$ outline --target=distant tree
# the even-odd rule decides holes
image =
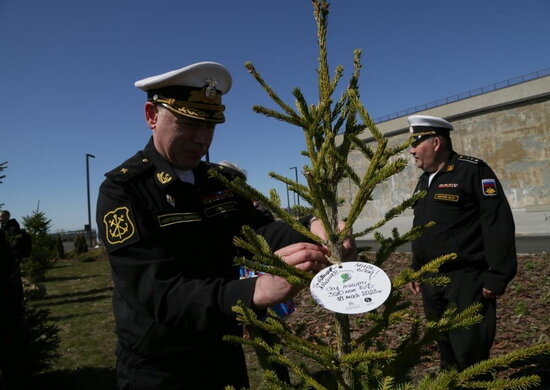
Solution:
[[[296,216],[297,218],[301,218],[306,216],[313,215],[313,209],[310,207],[305,206],[301,205],[293,205],[290,210],[290,214]]]
[[[7,161],[0,163],[0,173],[7,169]],[[2,179],[6,178],[5,177],[5,175],[0,175],[0,184],[2,183]],[[0,204],[0,208],[2,205],[4,204]]]
[[[85,236],[82,234],[80,234],[75,237],[74,242],[74,250],[75,254],[80,255],[80,254],[88,252],[88,247]]]

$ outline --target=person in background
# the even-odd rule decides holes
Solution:
[[[31,256],[32,243],[32,239],[28,232],[24,229],[21,229],[17,219],[11,218],[10,212],[6,210],[0,211],[0,225],[2,230],[4,231],[12,253],[18,264],[17,268],[19,269],[19,263],[25,258]],[[20,275],[17,271],[15,274]]]
[[[238,177],[245,181],[247,180],[247,171],[236,164],[227,160],[223,160],[218,163],[222,168],[220,169],[228,169],[233,174]]]
[[[17,257],[17,240],[21,234],[21,230],[20,226],[18,222],[15,218],[11,218],[11,213],[7,210],[2,210],[0,213],[0,227],[4,232],[9,243],[13,254]]]
[[[232,308],[239,300],[262,316],[268,307],[290,300],[299,290],[282,278],[266,274],[256,278],[239,279],[239,267],[232,262],[239,252],[232,242],[243,225],[249,225],[263,235],[280,257],[289,264],[305,271],[317,272],[327,265],[326,249],[310,242],[285,224],[269,221],[255,209],[251,201],[238,196],[207,173],[214,168],[231,179],[233,175],[220,165],[201,161],[212,141],[216,126],[225,121],[222,97],[231,87],[231,75],[223,65],[213,62],[202,62],[137,81],[135,86],[146,92],[145,120],[153,135],[144,149],[108,173],[99,190],[97,209],[97,222],[101,239],[109,255],[114,284],[113,303],[118,338],[117,355],[117,381],[120,389],[222,389],[228,384],[236,388],[249,387],[243,347],[222,341],[222,337],[228,334],[241,335],[243,329],[237,322]],[[319,222],[313,220],[309,229],[319,231]]]
[[[10,212],[6,210],[2,210],[0,213],[0,224],[1,228],[6,234],[11,235],[16,235],[20,233],[20,226],[16,219],[12,218]]]
[[[247,180],[247,171],[236,164],[232,162],[225,160],[221,160],[218,164],[228,170],[233,171],[235,175],[245,181]],[[268,210],[257,200],[253,200],[253,204],[255,208],[259,211],[263,213],[266,218],[272,221],[275,221],[273,214]]]
[[[2,227],[0,231],[0,310],[3,314],[0,323],[0,389],[15,389],[20,390],[33,388],[32,370],[29,363],[29,346],[27,330],[24,324],[24,316],[25,312],[23,292],[18,265],[6,233]],[[9,222],[9,212],[1,212],[3,226],[5,217]]]
[[[499,180],[489,166],[480,159],[458,154],[453,149],[450,133],[453,129],[451,123],[441,118],[424,115],[409,116],[410,136],[414,138],[410,150],[416,166],[424,171],[417,183],[415,191],[426,191],[428,195],[414,203],[414,226],[423,225],[431,221],[437,223],[412,243],[412,266],[416,270],[436,257],[455,252],[458,256],[455,260],[444,263],[440,268],[438,275],[448,276],[451,282],[444,286],[435,286],[413,282],[410,286],[414,293],[422,293],[425,314],[428,320],[438,320],[451,305],[455,305],[460,311],[475,303],[481,303],[483,319],[480,323],[471,327],[450,332],[438,342],[442,369],[456,368],[460,370],[489,357],[496,331],[496,299],[504,293],[508,284],[516,274],[517,263],[515,241],[515,228],[512,213]]]

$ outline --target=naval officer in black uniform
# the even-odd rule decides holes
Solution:
[[[458,255],[458,259],[445,263],[439,270],[441,274],[450,277],[450,283],[443,287],[412,283],[410,287],[415,293],[422,292],[425,314],[429,320],[437,320],[450,305],[456,305],[460,311],[475,303],[483,303],[481,323],[470,328],[451,332],[439,341],[442,369],[455,367],[461,370],[488,357],[496,332],[496,298],[503,294],[508,284],[515,275],[517,267],[514,220],[502,187],[495,174],[485,162],[476,158],[457,154],[453,149],[450,136],[453,126],[447,121],[441,118],[423,115],[415,115],[408,118],[410,126],[410,134],[414,139],[410,151],[416,166],[424,171],[417,184],[415,191],[425,190],[428,194],[414,205],[414,226],[423,225],[431,221],[437,223],[412,243],[413,259],[413,268],[418,269],[427,262],[439,256],[453,252]]]
[[[226,167],[202,162],[201,158],[208,150],[217,124],[224,122],[224,108],[220,98],[231,88],[231,77],[227,69],[218,63],[202,62],[138,81],[134,85],[146,92],[145,120],[153,135],[144,149],[107,174],[100,188],[97,210],[97,222],[102,241],[108,250],[114,283],[113,304],[119,341],[117,349],[117,381],[121,389],[222,389],[226,384],[239,388],[249,386],[242,347],[221,341],[225,334],[240,334],[241,330],[231,309],[239,300],[258,311],[291,298],[299,291],[284,279],[268,275],[239,280],[239,267],[232,263],[238,253],[232,241],[244,224],[257,228],[286,262],[303,270],[317,271],[326,265],[325,249],[306,240],[284,224],[268,219],[254,207],[252,202],[235,194],[207,173],[213,167],[231,177],[237,174]]]

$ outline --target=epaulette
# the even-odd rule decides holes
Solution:
[[[479,164],[483,161],[479,159],[474,157],[462,155],[459,155],[458,160],[466,162],[477,165],[478,164]]]
[[[125,182],[139,174],[153,168],[153,164],[145,157],[141,153],[137,153],[118,167],[106,173],[105,176],[110,179],[116,182]]]

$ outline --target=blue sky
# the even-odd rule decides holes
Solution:
[[[93,225],[98,189],[105,172],[115,167],[145,145],[151,133],[143,119],[144,93],[132,86],[136,80],[205,60],[220,62],[228,67],[233,76],[233,87],[225,99],[227,122],[218,127],[210,153],[211,161],[230,160],[247,169],[251,185],[266,193],[276,187],[286,205],[286,187],[268,177],[269,170],[294,178],[294,166],[300,167],[307,163],[300,155],[304,143],[301,129],[254,113],[251,106],[258,104],[276,108],[243,66],[250,60],[266,80],[287,102],[293,104],[291,89],[299,86],[310,103],[316,103],[316,69],[318,56],[315,27],[310,0],[160,1],[128,0],[0,0],[0,103],[2,118],[0,125],[0,162],[8,161],[7,175],[0,187],[0,201],[19,221],[38,207],[52,220],[52,231],[81,229],[87,220],[85,153],[96,155],[90,162],[90,186]],[[361,97],[371,116],[376,117],[550,67],[550,0],[471,0],[451,1],[429,0],[335,0],[331,6],[329,21],[329,60],[331,68],[341,64],[346,68],[345,82],[352,71],[353,49],[362,49]]]

